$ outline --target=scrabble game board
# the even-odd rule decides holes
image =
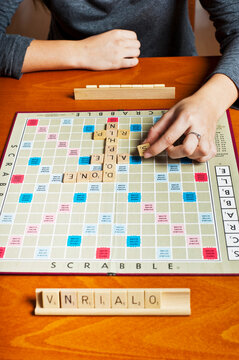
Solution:
[[[239,230],[238,213],[239,195],[237,157],[234,151],[231,129],[226,113],[219,121],[216,134],[217,156],[207,163],[199,164],[188,159],[172,160],[164,153],[152,159],[146,160],[138,155],[137,147],[155,122],[160,120],[164,110],[84,112],[64,113],[17,113],[2,160],[0,174],[0,273],[133,274],[239,274]],[[119,129],[126,131],[127,137],[118,136],[112,159],[115,174],[107,180],[102,177],[102,158],[106,156],[106,139],[93,139],[96,133],[105,130],[107,124],[112,124],[117,134]],[[99,162],[92,163],[93,156]]]

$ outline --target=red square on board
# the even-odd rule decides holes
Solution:
[[[5,249],[7,248],[4,247],[0,247],[0,258],[3,258],[5,253]]]
[[[13,175],[11,179],[11,183],[15,184],[19,184],[23,183],[24,179],[24,175]]]
[[[118,122],[118,117],[110,117],[111,118],[108,118],[107,122],[109,123],[110,122],[114,122],[112,123]]]
[[[96,259],[109,259],[110,257],[110,248],[97,248],[96,255]]]
[[[208,178],[207,173],[195,173],[195,181],[198,182],[207,182],[208,180]]]
[[[217,249],[215,248],[203,248],[203,258],[206,260],[217,260],[218,258]]]
[[[37,126],[38,124],[38,119],[29,119],[27,123],[27,126]]]

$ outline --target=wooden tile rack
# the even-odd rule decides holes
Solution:
[[[93,100],[132,99],[175,99],[175,87],[167,87],[163,84],[138,84],[136,85],[99,85],[99,87],[96,85],[90,85],[85,88],[74,88],[74,96],[75,100]]]
[[[87,288],[83,289],[68,289],[36,289],[36,302],[35,315],[99,315],[105,316],[126,315],[146,315],[150,316],[159,315],[191,315],[190,302],[190,289],[174,288],[136,288],[126,289],[122,288],[102,289],[91,289]]]

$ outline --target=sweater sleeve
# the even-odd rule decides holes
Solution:
[[[219,62],[217,66],[211,75],[218,73],[224,74],[230,78],[239,90],[239,0],[200,0],[203,7],[209,12],[210,18],[213,22],[216,29],[216,38],[220,45],[220,50],[222,54]],[[239,109],[239,99],[233,104],[233,108]]]
[[[10,24],[12,17],[22,0],[5,0],[0,2],[0,76],[6,76],[13,77],[19,79],[22,75],[21,71],[26,51],[28,47],[33,39],[31,38],[25,37],[18,35],[6,34],[6,27]]]

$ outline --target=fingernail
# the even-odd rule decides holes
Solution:
[[[149,152],[145,152],[144,154],[144,158],[147,159],[152,157],[152,154]]]
[[[143,144],[147,142],[147,138],[141,143]]]

